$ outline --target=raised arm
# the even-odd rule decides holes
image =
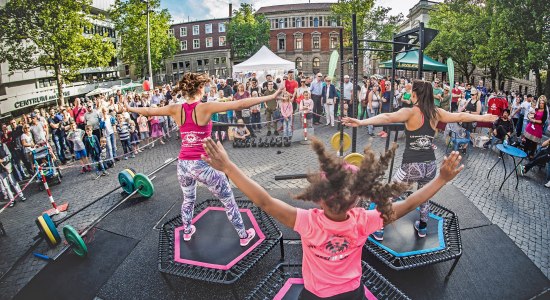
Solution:
[[[396,202],[392,205],[397,220],[416,208],[421,204],[434,196],[444,185],[455,177],[464,167],[464,165],[460,165],[461,157],[457,151],[452,151],[449,157],[445,157],[441,166],[439,175],[428,183],[408,197],[404,201]]]
[[[202,110],[202,113],[209,115],[220,112],[231,110],[242,110],[261,103],[276,99],[280,95],[284,88],[285,87],[281,87],[273,94],[268,96],[258,97],[253,97],[240,100],[236,101],[226,102],[210,102],[204,103],[200,106],[200,110]]]
[[[267,191],[243,173],[234,163],[230,161],[221,143],[215,143],[211,138],[207,138],[203,144],[207,153],[208,157],[202,157],[202,159],[209,163],[212,167],[225,173],[242,192],[255,204],[267,213],[279,221],[287,227],[294,228],[297,212],[296,208],[280,200],[270,196]]]
[[[409,119],[412,112],[412,108],[404,108],[392,113],[388,113],[380,114],[374,117],[362,120],[359,120],[352,118],[347,117],[343,118],[343,124],[347,126],[358,127],[358,126],[377,125],[382,125],[394,123],[401,123],[405,122]]]
[[[494,123],[498,118],[498,116],[490,114],[480,115],[476,114],[462,113],[464,112],[458,113],[451,113],[444,110],[440,108],[437,109],[438,116],[438,120],[442,122],[448,123],[465,122],[487,122]]]
[[[128,112],[141,114],[147,117],[152,116],[168,116],[177,117],[181,109],[181,104],[173,104],[161,107],[151,108],[153,107],[130,107],[127,102],[124,102],[125,107]]]

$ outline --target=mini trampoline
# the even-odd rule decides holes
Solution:
[[[392,269],[399,270],[411,269],[450,260],[455,260],[445,279],[446,281],[452,273],[462,253],[462,245],[457,215],[448,209],[436,203],[430,201],[430,207],[431,211],[429,215],[427,236],[423,238],[418,237],[413,226],[414,221],[418,219],[418,209],[413,211],[392,223],[384,228],[384,237],[383,241],[378,241],[370,235],[364,247]],[[371,204],[367,209],[374,209],[374,205]]]
[[[269,273],[245,299],[250,300],[262,299],[285,300],[297,300],[304,286],[302,276],[301,265],[279,264],[276,268]],[[365,293],[367,299],[393,299],[397,300],[402,299],[409,299],[409,298],[369,265],[365,262],[362,262],[363,268],[363,272],[361,281],[366,288]]]
[[[228,220],[223,205],[219,200],[211,199],[203,202],[195,207],[193,222],[197,230],[190,241],[184,242],[182,221],[179,215],[166,222],[162,227],[159,240],[159,270],[164,274],[205,281],[211,283],[232,284],[251,268],[279,242],[281,249],[281,259],[285,258],[282,241],[282,234],[273,219],[249,201],[243,200],[237,200],[246,229],[252,227],[256,230],[256,236],[247,247],[240,247],[239,238],[235,230]]]

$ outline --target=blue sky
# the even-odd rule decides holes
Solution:
[[[263,6],[269,6],[275,3],[271,0],[161,0],[161,6],[169,10],[175,23],[183,22],[189,20],[198,20],[214,18],[220,18],[228,16],[228,3],[232,2],[235,9],[243,2],[250,3],[257,9]],[[403,13],[406,17],[409,9],[413,7],[419,0],[376,0],[377,4],[382,6],[391,7],[393,14]],[[308,1],[300,0],[277,0],[276,4],[303,3]],[[317,1],[314,0],[310,2],[338,2],[329,0]]]

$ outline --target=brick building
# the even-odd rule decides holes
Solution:
[[[175,81],[179,79],[184,72],[204,72],[222,77],[226,77],[230,75],[230,48],[227,43],[226,30],[226,26],[230,19],[228,18],[223,18],[219,19],[215,19],[195,21],[176,24],[171,25],[170,32],[179,42],[179,49],[172,59],[166,62],[166,81]]]
[[[318,72],[327,73],[330,56],[333,50],[339,50],[339,21],[331,17],[330,3],[304,3],[298,4],[281,5],[262,7],[256,13],[263,14],[271,23],[270,32],[269,48],[280,57],[295,62],[297,69],[302,71],[306,74],[316,73]]]

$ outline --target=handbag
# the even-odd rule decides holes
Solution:
[[[243,118],[250,117],[251,114],[250,109],[243,109],[242,112],[242,116]]]

